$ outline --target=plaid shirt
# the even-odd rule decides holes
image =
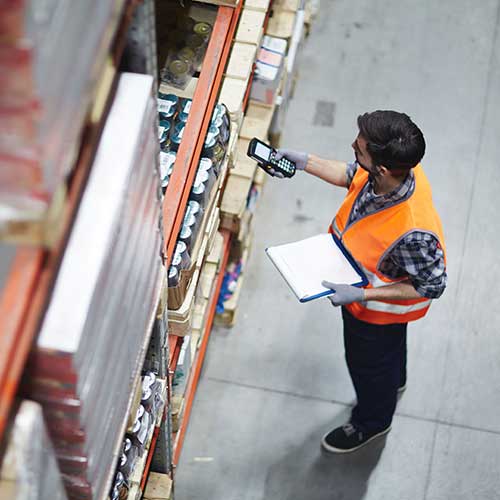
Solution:
[[[443,292],[447,283],[447,277],[443,251],[437,239],[431,234],[416,230],[407,235],[397,244],[380,264],[379,269],[382,274],[393,279],[407,276],[418,293],[427,298],[438,298]],[[350,224],[376,210],[388,207],[396,202],[410,197],[415,188],[415,178],[411,171],[404,181],[392,192],[381,195],[374,194],[372,182],[369,180],[362,190],[354,206],[348,222]],[[349,187],[359,165],[355,162],[347,165],[347,186]]]

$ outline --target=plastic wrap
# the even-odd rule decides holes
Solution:
[[[40,405],[30,401],[23,401],[16,416],[13,428],[10,435],[7,449],[2,466],[0,480],[0,498],[12,500],[67,500],[66,495],[52,445],[47,434]]]
[[[122,74],[91,173],[65,253],[48,310],[42,325],[33,362],[32,394],[43,406],[70,498],[81,499],[101,498],[111,477],[113,460],[119,459],[122,453],[117,448],[131,394],[133,380],[137,375],[144,352],[149,323],[155,312],[155,299],[161,267],[160,253],[161,237],[158,228],[160,214],[158,162],[158,153],[154,127],[156,107],[151,93],[152,77],[144,75]]]
[[[74,164],[78,153],[80,136],[98,74],[102,68],[106,54],[107,28],[123,2],[119,0],[89,0],[81,3],[68,0],[0,0],[0,156],[7,154],[16,161],[0,163],[2,186],[0,193],[0,225],[10,220],[29,219],[38,220],[43,218],[54,193],[64,181]],[[37,174],[27,179],[19,168],[28,154],[33,158],[32,167]],[[23,209],[33,197],[44,202],[36,204],[36,211]],[[17,181],[16,176],[21,172],[22,182]]]

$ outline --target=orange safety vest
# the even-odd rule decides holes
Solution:
[[[437,238],[444,251],[444,240],[441,222],[433,204],[431,188],[421,166],[417,165],[413,170],[415,178],[415,189],[410,197],[401,202],[363,217],[346,227],[349,216],[357,198],[368,180],[368,173],[359,167],[349,188],[348,194],[335,217],[330,230],[341,240],[365,273],[369,281],[367,288],[375,288],[389,285],[402,281],[408,278],[392,279],[380,273],[379,266],[388,253],[406,234],[415,230],[431,233]],[[377,324],[404,323],[419,319],[425,315],[431,303],[430,299],[422,297],[418,299],[356,302],[345,306],[353,316],[365,322]]]

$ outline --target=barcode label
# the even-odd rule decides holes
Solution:
[[[167,101],[162,99],[158,99],[158,111],[161,113],[169,113],[171,109],[174,104],[172,101]]]

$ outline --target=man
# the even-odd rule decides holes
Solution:
[[[432,299],[441,297],[447,282],[444,242],[440,219],[433,205],[430,185],[419,163],[425,152],[425,141],[422,133],[406,114],[390,111],[375,111],[358,117],[359,134],[352,145],[356,161],[350,164],[320,158],[315,155],[283,149],[278,151],[278,159],[285,157],[294,162],[297,168],[337,186],[348,188],[348,192],[329,229],[338,236],[367,275],[370,284],[364,288],[326,282],[322,284],[336,292],[329,297],[334,306],[342,306],[346,362],[358,398],[348,423],[329,432],[322,440],[323,449],[333,453],[344,453],[356,450],[378,437],[389,432],[398,397],[406,388],[406,341],[407,323],[425,316]]]

